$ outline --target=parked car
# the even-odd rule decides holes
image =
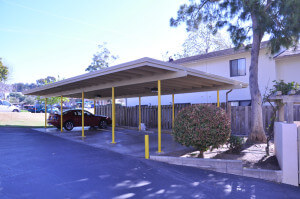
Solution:
[[[27,110],[32,113],[45,113],[45,107],[40,105],[38,106],[32,106],[28,107],[28,109]],[[60,110],[58,108],[54,107],[51,108],[51,106],[47,106],[47,113],[54,113],[56,114],[60,112]]]
[[[74,109],[76,110],[70,110],[63,112],[63,126],[65,130],[71,131],[74,127],[81,126],[82,126],[82,110],[78,110]],[[98,126],[100,128],[105,128],[112,123],[111,118],[106,116],[99,115],[95,115],[87,111],[84,111],[84,126],[89,126],[94,127]],[[52,125],[58,128],[60,128],[61,123],[60,114],[50,114],[48,120],[48,124]]]
[[[3,100],[0,100],[0,112],[20,112],[20,109],[17,107],[13,105],[7,101]]]

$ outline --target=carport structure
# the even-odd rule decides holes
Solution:
[[[248,84],[208,73],[174,64],[171,62],[165,62],[149,58],[142,58],[137,60],[121,64],[104,69],[88,73],[63,80],[27,91],[23,94],[41,96],[46,98],[60,96],[74,98],[82,98],[83,103],[85,98],[89,99],[102,98],[112,98],[112,143],[115,143],[115,97],[120,98],[139,97],[139,107],[141,106],[141,97],[158,95],[158,152],[161,152],[161,94],[166,95],[172,95],[173,107],[173,112],[172,117],[174,122],[174,94],[207,91],[217,91],[222,90],[246,88]],[[82,135],[84,138],[84,114],[82,114]],[[139,129],[141,125],[141,112],[139,108]],[[82,111],[84,111],[84,104],[82,104]],[[218,105],[219,103],[219,93],[218,95]],[[62,122],[62,113],[61,120]]]

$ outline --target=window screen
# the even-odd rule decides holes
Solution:
[[[246,74],[246,63],[245,58],[240,59],[230,60],[230,75],[231,77],[238,76],[245,76]]]

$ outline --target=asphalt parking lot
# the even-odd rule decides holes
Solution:
[[[139,157],[121,154],[113,151],[94,147],[30,129],[31,128],[12,128],[0,127],[0,199],[21,198],[124,198],[300,198],[300,189],[297,187],[269,182],[261,180],[225,174],[182,166],[171,165],[144,159]]]
[[[70,140],[81,143],[98,148],[104,149],[120,153],[137,157],[144,157],[145,153],[145,144],[144,139],[145,135],[149,135],[149,149],[150,155],[157,155],[158,146],[158,142],[157,133],[150,131],[139,131],[132,129],[117,127],[115,130],[115,140],[117,144],[111,144],[112,138],[111,127],[108,127],[108,129],[102,129],[85,127],[85,137],[86,138],[82,139],[81,127],[76,127],[72,131],[68,131],[64,130],[63,132],[56,128],[36,128],[35,130],[52,135],[60,137],[65,139]],[[175,142],[170,134],[162,133],[162,150],[164,154],[172,153],[178,151],[189,151],[189,148],[183,146]]]

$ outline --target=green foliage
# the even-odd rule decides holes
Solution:
[[[293,45],[296,45],[299,40],[299,36],[300,28],[299,24],[300,18],[300,0],[278,0],[274,1],[258,0],[221,0],[217,1],[213,0],[191,0],[189,4],[185,4],[180,7],[177,13],[177,19],[171,18],[170,23],[171,26],[178,26],[181,22],[185,22],[187,26],[187,31],[192,31],[198,28],[201,23],[209,23],[214,34],[221,28],[226,27],[230,34],[233,42],[236,48],[243,46],[244,42],[250,43],[254,32],[259,33],[261,39],[265,33],[270,35],[270,46],[271,53],[277,52],[283,46],[287,48]],[[256,23],[257,27],[252,27],[253,19]]]
[[[228,141],[229,148],[230,152],[235,153],[240,153],[242,149],[243,145],[244,141],[243,143],[243,138],[242,138],[238,136],[231,135]]]
[[[296,91],[300,90],[299,89],[299,83],[293,82],[286,83],[282,80],[278,81],[274,80],[273,82],[274,82],[273,88],[270,89],[266,91],[266,95],[265,93],[264,96],[263,101],[265,102],[269,101],[270,96],[271,96],[277,92],[277,91],[281,91],[282,95],[288,95],[289,92],[293,90]]]
[[[226,143],[228,139],[231,132],[231,128],[230,121],[224,110],[215,106],[211,105],[192,105],[194,106],[187,107],[181,110],[176,117],[172,134],[176,142],[177,142],[185,146],[191,146],[197,149],[202,153],[210,148],[216,148]]]
[[[17,92],[13,92],[9,94],[9,98],[13,97],[14,98],[18,99],[19,103],[20,102],[24,101],[25,97],[23,94]]]
[[[24,92],[22,91],[27,90],[32,89],[37,87],[38,86],[34,83],[29,84],[27,83],[14,83],[13,85],[12,83],[13,89],[13,91],[16,92]]]
[[[37,80],[37,84],[40,86],[41,86],[53,83],[57,81],[55,77],[47,76],[49,77],[42,79],[44,78]],[[47,104],[50,105],[59,104],[61,101],[61,97],[49,97],[51,98],[47,98]],[[45,104],[45,98],[40,98],[42,97],[38,96],[37,99],[38,102],[44,104]],[[64,97],[62,99],[63,102],[68,102],[69,100],[68,98]]]
[[[24,104],[29,105],[34,105],[35,101],[35,97],[31,96],[25,96],[25,98],[23,102]]]
[[[99,50],[100,51],[93,55],[93,60],[91,64],[84,70],[90,72],[109,67],[109,63],[110,64],[118,58],[117,56],[112,55],[110,51],[106,48],[106,43],[101,44],[103,45],[98,45]]]
[[[52,83],[57,81],[55,77],[51,76],[47,76],[49,77],[39,79],[37,80],[36,81],[37,86],[43,86],[47,84]]]
[[[1,60],[1,57],[0,60],[0,82],[6,81],[7,80],[9,71],[8,72],[8,67],[4,65],[3,64]]]
[[[13,104],[18,103],[19,103],[19,100],[15,97],[10,97],[9,100],[9,102]]]
[[[281,47],[289,48],[290,47],[296,47],[298,43],[300,34],[300,28],[299,24],[300,18],[300,0],[211,0],[190,0],[188,4],[181,5],[178,11],[176,19],[170,18],[170,25],[175,27],[184,21],[189,32],[199,28],[200,23],[208,24],[214,35],[219,30],[225,27],[230,34],[231,39],[236,49],[246,45],[246,49],[252,47],[251,54],[251,63],[249,68],[250,78],[249,84],[253,110],[251,113],[251,117],[254,122],[251,125],[251,132],[249,135],[249,141],[265,141],[265,134],[262,123],[262,118],[256,116],[262,112],[261,101],[261,97],[257,81],[258,77],[258,58],[262,39],[265,34],[268,34],[269,38],[268,46],[271,53],[273,54],[279,51]]]
[[[29,104],[33,105],[35,100],[35,97],[31,96],[26,96],[24,95],[20,92],[11,92],[9,95],[9,101],[12,103],[16,103]]]
[[[282,93],[282,95],[286,95],[291,91],[293,90],[296,91],[299,89],[299,84],[295,82],[285,83],[283,80],[279,81],[274,80],[273,83],[274,81],[274,85],[273,87],[275,88],[271,89],[270,88],[270,93],[274,94],[277,91],[281,91]]]
[[[271,121],[269,125],[267,127],[268,134],[266,150],[266,155],[269,155],[269,141],[273,139],[274,137],[274,125],[277,115],[277,111],[284,105],[280,100],[276,100],[276,106],[271,102],[270,97],[276,93],[277,91],[281,91],[282,95],[288,95],[289,92],[293,90],[296,91],[300,90],[299,89],[299,84],[294,82],[286,83],[283,80],[279,81],[274,80],[273,82],[274,82],[273,88],[269,89],[264,95],[263,101],[269,103],[273,110],[273,112],[271,117]]]

